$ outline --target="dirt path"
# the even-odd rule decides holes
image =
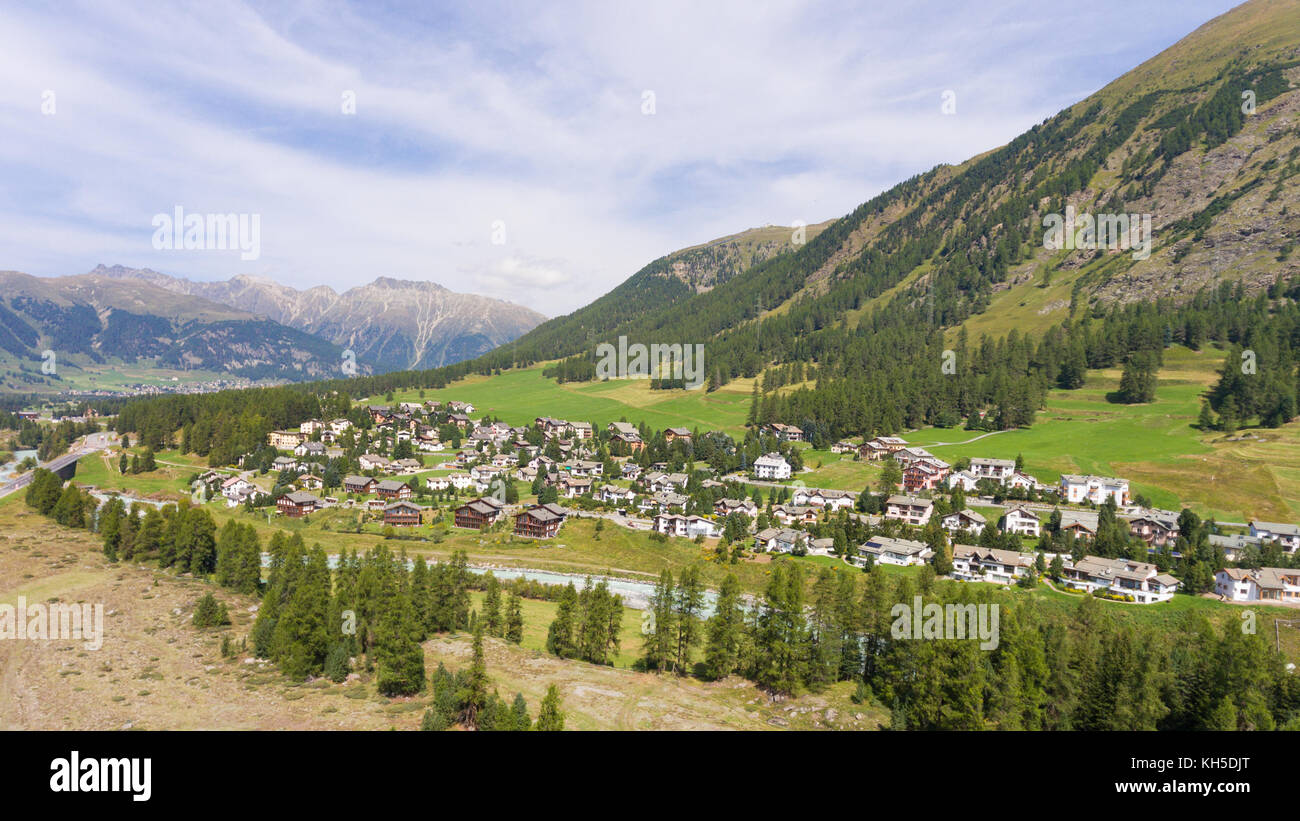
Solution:
[[[922,446],[927,449],[936,447],[962,445],[972,443],[991,436],[1006,432],[1006,431],[999,430],[985,433],[961,442],[942,442],[932,443],[928,445]]]

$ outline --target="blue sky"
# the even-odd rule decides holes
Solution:
[[[82,274],[99,263],[146,267],[197,280],[252,274],[301,288],[323,283],[341,291],[381,275],[435,281],[455,290],[499,296],[553,315],[579,308],[661,254],[750,227],[832,219],[912,174],[988,150],[1087,95],[1235,4],[1219,0],[1149,3],[919,2],[390,3],[231,3],[216,0],[192,5],[105,3],[0,9],[0,267],[42,275]],[[258,214],[261,226],[260,256],[244,261],[237,250],[155,250],[152,218],[179,205],[191,213]],[[955,93],[956,114],[941,113],[942,94]],[[341,111],[345,91],[355,97],[355,115]],[[493,243],[493,224],[504,225],[504,243]]]

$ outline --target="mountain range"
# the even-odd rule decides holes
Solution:
[[[963,329],[972,340],[1018,332],[1036,334],[1105,315],[1118,306],[1162,300],[1181,305],[1208,288],[1229,282],[1248,298],[1300,273],[1300,256],[1294,253],[1300,217],[1300,16],[1291,0],[1252,0],[1207,23],[1163,52],[1008,143],[957,165],[943,165],[904,181],[809,235],[803,246],[763,258],[703,287],[677,275],[675,255],[656,260],[588,307],[551,320],[490,354],[450,370],[444,377],[572,356],[590,356],[593,344],[623,335],[640,342],[708,343],[713,385],[784,362],[815,363],[823,373],[852,374],[866,361],[846,362],[843,353],[854,337],[881,332],[881,324],[902,317],[942,332],[950,345]],[[1088,235],[1066,248],[1049,240],[1050,225],[1067,214],[1131,217],[1152,227],[1149,255],[1132,246],[1088,247]]]
[[[453,292],[436,283],[382,278],[339,294],[325,285],[301,291],[263,278],[239,276],[220,282],[196,282],[147,269],[100,265],[87,274],[61,277],[36,277],[15,271],[0,272],[0,350],[19,361],[38,360],[45,349],[83,364],[150,362],[173,369],[213,371],[254,379],[310,380],[339,376],[344,362],[355,361],[357,374],[435,367],[475,357],[515,338],[546,319],[543,315],[524,307],[488,297]]]
[[[111,360],[152,362],[169,368],[223,372],[242,377],[304,380],[338,376],[343,351],[337,345],[254,314],[194,296],[173,293],[144,282],[124,282],[97,273],[46,279],[8,270],[0,273],[0,350],[20,360],[42,361],[44,350],[54,351],[57,360],[80,359],[85,363],[104,363]]]
[[[436,283],[379,277],[371,283],[338,293],[324,284],[301,291],[265,278],[238,275],[225,281],[196,282],[148,270],[100,266],[91,273],[115,279],[145,282],[171,292],[200,297],[261,316],[354,351],[358,359],[381,371],[430,368],[472,358],[513,339],[546,320],[541,313],[503,300],[454,292]]]

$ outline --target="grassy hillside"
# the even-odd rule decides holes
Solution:
[[[749,409],[753,380],[738,380],[717,391],[651,390],[649,380],[613,380],[602,382],[560,384],[542,375],[543,365],[504,372],[496,376],[470,376],[443,389],[401,391],[393,393],[393,401],[420,401],[421,392],[428,399],[468,401],[475,406],[474,417],[495,416],[513,425],[531,424],[537,416],[546,415],[573,420],[590,421],[600,425],[623,419],[634,422],[644,421],[656,428],[682,425],[693,428],[722,430],[734,435],[742,432]],[[371,404],[387,404],[387,397],[372,397],[361,401]]]

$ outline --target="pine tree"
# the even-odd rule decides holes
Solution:
[[[327,622],[329,607],[331,579],[325,552],[317,545],[306,556],[296,549],[291,555],[290,561],[302,566],[289,576],[291,580],[282,609],[277,620],[272,641],[273,658],[288,677],[299,679],[321,674],[330,644]]]
[[[504,636],[511,643],[518,644],[522,643],[524,621],[523,623],[521,596],[512,589],[507,599]]]
[[[1202,401],[1197,425],[1200,430],[1205,431],[1213,430],[1215,426],[1214,416],[1209,401]]]
[[[528,711],[526,702],[521,693],[517,693],[512,703],[511,714],[513,721],[513,729],[516,731],[526,731],[531,729],[531,720]]]
[[[377,569],[382,575],[378,582],[378,598],[374,605],[374,654],[377,671],[376,678],[378,691],[387,696],[411,695],[422,690],[425,684],[424,652],[417,638],[421,631],[405,580],[407,575],[405,566],[393,561],[383,549],[374,561],[383,565]]]
[[[561,657],[571,657],[575,652],[574,635],[578,597],[574,584],[570,582],[560,595],[555,618],[549,627],[546,645],[548,652]]]
[[[676,657],[675,644],[677,635],[675,621],[674,590],[671,572],[664,568],[649,603],[648,620],[642,629],[645,635],[644,648],[646,665],[651,669],[668,670]]]
[[[716,680],[726,677],[736,670],[739,662],[739,646],[744,625],[744,616],[741,607],[741,593],[739,583],[734,575],[728,574],[724,579],[719,590],[714,612],[707,625],[708,638],[705,653],[705,668],[708,676]]]
[[[541,704],[540,710],[535,729],[539,731],[560,731],[564,729],[565,718],[561,708],[560,696],[556,686],[553,684],[548,687],[548,691]]]
[[[478,729],[480,713],[488,702],[488,688],[489,684],[483,647],[483,634],[481,624],[473,631],[471,665],[465,682],[458,695],[458,699],[462,706],[460,720],[463,725],[472,729]]]
[[[676,643],[674,666],[679,673],[685,673],[689,671],[691,650],[699,642],[701,630],[699,615],[704,603],[704,590],[698,567],[693,564],[682,571],[675,591],[673,613],[676,629]]]
[[[34,510],[43,515],[49,515],[59,501],[62,493],[63,485],[62,480],[54,473],[44,468],[35,468],[25,495],[25,503]]]
[[[501,586],[494,574],[489,571],[486,575],[486,589],[483,606],[486,631],[489,636],[500,637],[502,633],[501,598]]]

